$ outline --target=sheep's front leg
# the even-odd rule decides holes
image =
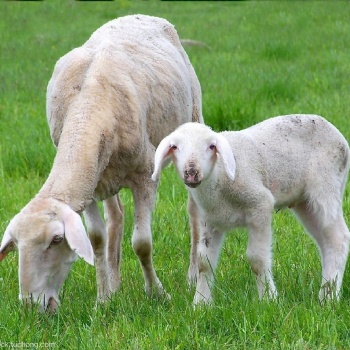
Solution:
[[[194,305],[201,304],[210,304],[212,300],[211,290],[214,278],[214,274],[218,263],[218,259],[223,240],[225,235],[222,233],[208,227],[201,225],[200,232],[200,238],[198,244],[198,267],[199,271],[196,290],[193,303]]]
[[[191,231],[191,242],[190,261],[190,265],[188,271],[187,280],[189,285],[196,285],[197,280],[198,276],[198,258],[197,260],[198,252],[199,230],[199,223],[197,207],[189,192],[188,203],[188,211],[190,223]]]
[[[271,264],[272,256],[271,249],[272,241],[271,218],[271,214],[269,210],[264,212],[259,211],[259,213],[253,213],[254,220],[248,224],[248,245],[246,253],[251,266],[251,268],[256,277],[259,298],[267,297],[273,299],[277,297],[277,293],[275,285],[273,281],[272,272],[272,262]]]
[[[133,189],[134,207],[135,207],[134,218],[134,229],[132,239],[132,245],[135,253],[140,261],[145,281],[145,287],[146,293],[150,296],[154,292],[169,297],[166,293],[160,281],[157,276],[153,266],[152,257],[152,245],[151,222],[152,211],[154,207],[156,194],[156,184],[152,182],[152,184],[148,178],[145,178],[138,182],[138,186],[140,183],[147,184],[143,187],[139,186]]]
[[[123,222],[124,213],[123,206],[121,202],[118,194],[113,197],[109,198],[104,201],[104,208],[105,216],[107,223],[108,240],[107,253],[108,269],[109,275],[110,287],[111,293],[119,289],[121,282],[120,274],[120,270],[122,251],[121,247],[123,235],[123,228],[124,220]]]
[[[109,282],[109,277],[107,265],[106,254],[106,244],[107,236],[104,222],[102,219],[96,202],[94,201],[85,209],[84,214],[85,221],[87,226],[87,230],[93,249],[95,257],[96,272],[97,284],[97,299],[99,302],[103,302],[107,300],[110,295]]]

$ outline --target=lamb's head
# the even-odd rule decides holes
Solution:
[[[90,264],[93,264],[93,254],[92,247],[86,233],[80,216],[76,213],[66,204],[51,198],[47,199],[35,198],[18,214],[12,219],[5,232],[0,249],[0,261],[4,259],[11,250],[17,248],[19,253],[19,276],[20,298],[25,306],[34,301],[39,303],[41,310],[55,311],[59,303],[58,293],[68,275],[72,263],[80,256]]]
[[[227,175],[233,180],[235,176],[235,160],[227,140],[220,134],[215,132],[208,127],[199,123],[185,123],[161,141],[155,153],[155,163],[152,178],[155,182],[158,179],[163,163],[171,158],[180,177],[188,187],[194,188],[200,185],[202,181],[208,178],[211,174],[216,164],[218,157],[221,156]]]

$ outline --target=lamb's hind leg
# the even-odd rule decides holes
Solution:
[[[123,235],[123,228],[124,220],[123,222],[124,213],[123,206],[121,202],[118,194],[113,197],[109,198],[104,201],[104,207],[105,217],[107,224],[108,241],[107,250],[107,257],[109,277],[110,288],[111,292],[115,292],[120,287],[121,281],[120,274],[120,270],[122,251],[121,247]]]
[[[156,274],[152,260],[152,245],[151,220],[152,212],[155,204],[156,190],[157,185],[151,181],[148,177],[146,177],[139,181],[138,182],[138,187],[132,188],[133,194],[135,211],[134,214],[134,229],[132,239],[132,245],[135,253],[140,261],[145,281],[145,288],[146,292],[149,296],[153,294],[153,292],[169,297],[164,290],[162,285]]]
[[[106,244],[107,238],[105,224],[101,217],[98,207],[96,202],[94,201],[85,209],[84,213],[85,221],[87,226],[87,230],[93,249],[95,257],[96,272],[97,284],[97,299],[99,302],[103,302],[107,300],[110,295],[109,282],[109,277],[107,265],[106,254]]]
[[[350,234],[343,217],[342,210],[338,210],[338,214],[333,218],[324,219],[323,211],[314,212],[306,203],[302,203],[291,209],[304,225],[307,230],[315,240],[319,248],[322,262],[322,286],[319,293],[319,299],[322,302],[328,299],[339,298],[340,291],[348,254]]]

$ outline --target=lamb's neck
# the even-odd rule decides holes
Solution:
[[[89,132],[79,132],[79,130],[75,130],[67,134],[62,133],[53,166],[48,178],[38,194],[41,197],[51,197],[62,201],[66,203],[74,210],[78,212],[83,211],[93,198],[95,189],[102,173],[108,163],[109,155],[106,150],[106,137],[102,132],[98,135],[94,134],[89,136]]]

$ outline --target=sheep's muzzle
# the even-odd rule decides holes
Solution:
[[[57,301],[56,301],[52,296],[49,300],[45,311],[51,314],[55,313],[59,305]]]
[[[48,301],[46,303],[45,300],[45,295],[43,301],[39,300],[35,300],[37,299],[33,298],[33,295],[31,294],[26,297],[21,298],[23,297],[20,296],[21,301],[24,308],[28,309],[34,306],[40,307],[39,308],[40,312],[46,312],[50,314],[54,314],[56,311],[59,305],[59,301],[54,298],[55,297],[50,297]]]

